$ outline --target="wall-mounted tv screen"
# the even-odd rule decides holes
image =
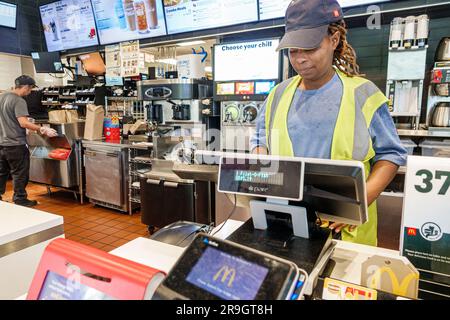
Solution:
[[[36,73],[64,73],[63,64],[62,64],[59,52],[32,52],[31,54],[33,62],[35,67]]]
[[[93,8],[99,34],[100,43],[103,45],[120,42],[167,35],[162,0],[92,0]]]
[[[257,0],[230,0],[226,1],[220,0],[164,0],[165,12],[167,23],[168,34],[173,34],[193,31],[221,27],[238,24],[256,21],[258,20],[258,4]]]
[[[63,0],[52,3],[46,5],[40,6],[41,17],[47,46],[47,50],[51,52],[98,45],[97,32],[93,13],[90,0]]]
[[[2,26],[12,28],[16,28],[17,12],[17,5],[1,1],[0,2],[0,26]]]
[[[275,80],[279,79],[280,67],[280,53],[275,50],[279,43],[279,39],[264,40],[235,43],[222,44],[214,46],[214,81],[219,82],[251,80]]]
[[[292,1],[293,0],[279,0],[275,1],[271,0],[259,0],[259,8],[260,20],[272,19],[284,17],[286,12],[287,8]],[[385,2],[391,1],[389,0],[338,0],[342,8],[352,7],[354,6]]]

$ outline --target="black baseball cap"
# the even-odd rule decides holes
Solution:
[[[286,32],[277,49],[280,50],[289,48],[310,49],[318,48],[324,38],[328,33],[328,25],[343,20],[343,14],[342,9],[337,0],[293,0],[288,7],[285,18]]]
[[[31,77],[26,75],[23,75],[15,79],[15,85],[18,86],[31,85],[29,86],[37,87],[35,80]]]

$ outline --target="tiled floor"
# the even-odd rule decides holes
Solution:
[[[139,237],[144,237],[148,236],[147,227],[141,223],[139,211],[132,216],[112,210],[86,203],[82,205],[74,198],[73,193],[54,188],[52,188],[52,194],[48,196],[46,187],[30,183],[27,188],[29,199],[37,200],[39,204],[34,209],[60,215],[64,217],[64,226],[66,238],[72,240],[107,251],[112,250],[126,243]],[[11,182],[8,182],[7,191],[3,198],[4,201],[12,202],[13,195]]]

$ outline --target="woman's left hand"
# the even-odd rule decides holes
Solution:
[[[352,225],[350,225],[339,223],[332,223],[329,227],[330,229],[335,231],[336,233],[340,233],[344,228],[349,227],[349,231],[352,232],[356,229],[356,226]]]

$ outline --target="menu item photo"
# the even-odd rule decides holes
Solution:
[[[101,44],[108,44],[153,37],[162,36],[166,35],[166,30],[162,0],[92,0],[93,9],[98,28],[99,36]]]
[[[257,21],[258,17],[257,0],[231,0],[227,1],[215,0],[164,0],[167,23],[168,34],[172,34],[213,28],[243,23]]]
[[[64,0],[41,6],[40,9],[42,24],[47,45],[47,50],[51,52],[98,45],[97,31],[90,0]]]

